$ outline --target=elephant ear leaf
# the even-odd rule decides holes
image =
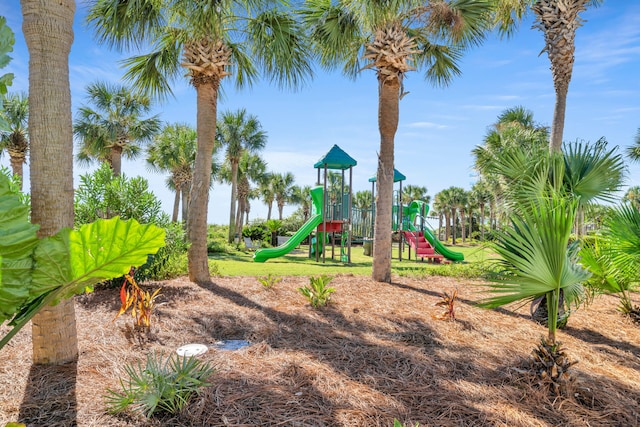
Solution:
[[[164,245],[165,230],[152,224],[142,225],[132,219],[125,221],[116,217],[108,220],[101,219],[89,224],[85,224],[78,230],[63,229],[56,235],[42,241],[35,251],[36,267],[33,274],[33,289],[39,289],[40,293],[59,287],[54,303],[79,293],[92,290],[94,285],[103,281],[121,276],[128,272],[132,266],[139,266],[145,264],[149,255],[154,254]]]
[[[156,253],[164,244],[165,230],[152,224],[141,225],[135,220],[124,221],[117,217],[107,220],[98,220],[93,223],[84,225],[78,230],[62,229],[56,235],[40,240],[33,254],[34,262],[29,290],[29,300],[19,308],[10,324],[15,327],[0,342],[0,349],[44,306],[58,303],[62,299],[92,289],[93,285],[106,280],[121,276],[128,272],[131,266],[140,266],[147,261],[148,255]]]
[[[37,234],[39,227],[30,223],[28,218],[29,208],[20,201],[20,195],[13,190],[9,178],[0,173],[0,309],[0,324],[13,316],[16,312],[29,298],[29,288],[33,263],[31,255],[38,241]]]

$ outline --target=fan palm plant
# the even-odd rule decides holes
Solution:
[[[140,144],[150,141],[160,129],[160,121],[157,116],[146,118],[141,117],[151,110],[151,101],[147,96],[135,93],[125,86],[108,84],[103,82],[98,82],[87,86],[88,99],[95,109],[88,106],[80,107],[74,125],[74,133],[80,142],[77,160],[87,163],[94,161],[107,162],[113,170],[114,176],[119,176],[121,172],[121,164],[122,156],[129,158],[135,158],[141,154]]]
[[[592,243],[585,246],[580,253],[582,263],[593,275],[586,284],[592,297],[598,294],[617,294],[620,300],[619,311],[635,321],[640,323],[640,307],[634,306],[631,297],[631,293],[637,290],[637,278],[640,271],[640,214],[635,208],[628,205],[624,205],[616,209],[612,217],[607,221],[602,234],[595,239]]]
[[[195,129],[186,124],[167,124],[149,146],[147,150],[147,162],[153,171],[165,171],[170,173],[168,187],[176,192],[174,203],[172,221],[177,222],[180,202],[182,200],[182,222],[187,220],[188,198],[193,175],[193,170],[195,159],[197,135]]]
[[[548,333],[533,354],[533,367],[541,377],[549,380],[555,394],[564,393],[571,380],[568,370],[571,364],[557,341],[556,333],[562,298],[568,306],[581,300],[582,294],[582,285],[591,275],[578,262],[579,240],[570,244],[570,236],[579,204],[579,198],[565,190],[562,181],[564,165],[562,157],[556,154],[540,159],[533,175],[526,176],[517,193],[512,193],[514,203],[511,226],[499,231],[495,250],[501,257],[499,263],[503,271],[503,276],[490,285],[490,296],[481,302],[482,306],[491,308],[518,302],[532,301],[543,296],[549,318],[547,322]]]
[[[271,218],[273,203],[275,199],[275,194],[273,190],[273,182],[275,179],[275,175],[271,173],[267,173],[258,181],[258,189],[262,202],[267,206],[268,210],[267,216],[266,220],[270,220]]]
[[[22,189],[23,171],[23,165],[26,161],[29,145],[27,128],[28,122],[28,98],[26,94],[7,94],[4,97],[0,111],[0,119],[2,119],[8,124],[7,131],[0,131],[0,157],[5,149],[8,153],[13,174],[20,178],[20,189]]]
[[[292,173],[288,172],[287,173],[275,174],[276,178],[273,183],[273,192],[274,190],[276,204],[278,208],[279,220],[282,221],[283,217],[283,209],[286,203],[288,202],[294,187],[295,178]]]

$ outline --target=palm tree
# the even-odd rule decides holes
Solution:
[[[225,77],[234,75],[237,87],[244,87],[256,81],[261,71],[269,78],[282,86],[298,87],[311,72],[309,64],[309,50],[305,45],[301,30],[282,0],[271,2],[252,2],[240,0],[200,1],[184,0],[96,0],[87,18],[95,29],[100,40],[120,48],[147,46],[153,51],[127,59],[125,63],[128,68],[125,77],[133,81],[135,87],[154,95],[171,93],[170,81],[187,71],[187,75],[197,94],[197,121],[198,147],[191,191],[188,225],[189,248],[188,259],[190,280],[197,282],[209,281],[207,249],[207,220],[211,163],[215,142],[218,93]]]
[[[490,1],[449,2],[395,1],[369,3],[325,0],[307,0],[303,13],[304,21],[310,29],[312,39],[322,65],[328,68],[334,68],[341,64],[345,74],[354,77],[363,69],[372,69],[376,72],[378,83],[378,121],[380,136],[380,145],[377,175],[377,204],[375,222],[374,258],[372,276],[376,281],[391,282],[392,209],[394,174],[394,141],[399,119],[399,101],[405,94],[403,82],[406,73],[419,67],[426,67],[426,78],[437,84],[446,84],[460,71],[455,63],[461,58],[462,47],[479,42],[488,26]]]
[[[275,199],[275,194],[273,190],[273,181],[276,179],[274,174],[270,173],[266,173],[263,177],[258,184],[258,191],[262,200],[264,204],[268,207],[267,220],[271,220],[272,209],[273,203]]]
[[[627,190],[622,199],[623,202],[628,202],[637,209],[640,210],[640,186],[632,186]]]
[[[29,99],[30,173],[31,221],[40,225],[39,237],[51,236],[63,227],[74,227],[73,198],[73,134],[68,60],[73,38],[74,0],[43,1],[37,0],[22,0],[23,32],[29,52]],[[59,364],[76,360],[78,356],[77,335],[73,299],[63,299],[58,305],[44,307],[32,320],[32,335],[33,363],[38,364]]]
[[[9,128],[5,131],[0,131],[0,157],[5,149],[8,153],[13,174],[20,177],[20,189],[22,189],[23,173],[23,165],[26,161],[29,145],[27,128],[28,122],[28,99],[27,94],[9,94],[5,95],[0,112],[0,117],[6,121]]]
[[[239,206],[235,222],[236,226],[236,234],[241,235],[243,224],[243,213],[248,211],[249,199],[252,193],[252,183],[257,184],[266,173],[267,164],[261,157],[256,154],[245,152],[240,159],[238,167],[238,198]]]
[[[452,226],[452,244],[456,245],[456,239],[457,225],[456,227],[457,212],[460,212],[460,216],[461,232],[464,243],[465,239],[465,209],[467,196],[465,190],[460,187],[449,187],[450,195],[450,203]]]
[[[95,109],[87,106],[80,106],[74,125],[74,132],[80,143],[77,159],[82,162],[90,163],[94,161],[109,163],[115,177],[120,175],[122,156],[132,159],[136,158],[141,152],[141,145],[151,140],[160,129],[160,121],[157,116],[143,118],[151,109],[150,99],[146,96],[134,93],[127,87],[120,85],[114,85],[103,82],[99,82],[88,85],[87,89],[89,102],[94,105]]]
[[[188,197],[193,176],[193,167],[195,162],[196,144],[197,135],[195,129],[186,124],[167,124],[147,148],[147,162],[153,171],[169,172],[168,187],[175,191],[175,196],[172,221],[177,223],[180,200],[182,200],[182,222],[187,220]]]
[[[632,161],[636,162],[640,161],[640,127],[637,131],[634,141],[634,145],[629,147],[627,147],[627,155]]]
[[[262,130],[261,125],[256,116],[252,115],[248,115],[245,109],[240,109],[234,113],[229,111],[222,113],[221,120],[217,125],[217,139],[226,149],[226,159],[229,163],[231,168],[231,197],[229,223],[229,231],[228,240],[230,244],[234,240],[235,225],[238,177],[238,164],[244,152],[255,153],[261,150],[265,147],[267,138],[266,133]]]
[[[427,187],[411,185],[408,185],[403,188],[402,200],[403,204],[408,205],[411,201],[418,200],[424,201],[426,203],[430,203],[430,197],[427,193]]]
[[[273,182],[273,191],[275,195],[275,199],[278,209],[279,216],[279,220],[282,221],[283,219],[283,209],[285,205],[290,199],[293,190],[294,184],[295,179],[292,173],[288,172],[281,174],[275,174],[275,178]]]
[[[445,227],[445,231],[444,240],[448,241],[450,234],[451,236],[450,218],[451,208],[453,204],[451,193],[450,189],[446,189],[441,191],[435,195],[435,201],[434,206],[436,210],[440,213],[440,216],[444,216]],[[439,224],[439,228],[442,229],[441,224]]]
[[[488,173],[491,168],[491,163],[501,151],[511,146],[518,145],[526,148],[529,150],[542,152],[546,147],[548,143],[548,129],[536,123],[533,118],[533,112],[521,106],[517,106],[505,110],[501,113],[484,138],[483,144],[475,147],[472,152],[475,158],[475,168],[483,177],[487,177]]]
[[[575,32],[582,24],[583,20],[579,14],[586,10],[588,5],[597,5],[600,0],[536,0],[532,7],[536,17],[536,23],[533,27],[539,29],[544,33],[545,45],[543,51],[547,52],[550,62],[556,97],[549,146],[552,151],[560,151],[562,147],[567,94],[572,75],[575,47]]]
[[[489,189],[488,185],[485,180],[481,179],[474,184],[471,191],[471,199],[473,199],[477,205],[480,211],[480,218],[479,222],[480,236],[481,240],[484,241],[485,221],[485,208],[487,204],[492,200],[492,195]]]
[[[238,182],[237,186],[238,198],[237,200],[238,206],[234,219],[233,237],[241,235],[243,224],[243,216],[246,212],[247,206],[252,189],[252,183],[259,183],[266,173],[266,163],[259,155],[250,153],[246,151],[241,156],[238,163],[237,174],[237,178]],[[230,163],[225,163],[220,169],[218,176],[219,182],[230,183],[232,179],[232,169]]]
[[[302,212],[303,217],[303,221],[306,222],[310,215],[312,205],[312,201],[310,191],[311,191],[311,187],[307,185],[302,187],[298,186],[293,186],[292,193],[290,199],[291,203],[300,205]]]

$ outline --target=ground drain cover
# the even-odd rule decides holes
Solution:
[[[228,340],[223,340],[215,342],[211,347],[215,349],[222,350],[237,350],[249,346],[251,343],[245,340],[240,340],[230,339]]]

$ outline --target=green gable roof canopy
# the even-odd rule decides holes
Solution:
[[[325,168],[335,170],[345,170],[357,165],[357,161],[355,160],[345,152],[341,148],[336,145],[334,145],[325,156],[322,157],[319,161],[314,164],[314,168]]]
[[[406,176],[401,173],[396,169],[394,167],[394,182],[402,181],[406,180]],[[376,182],[377,180],[377,176],[374,175],[373,177],[369,178],[368,182]]]

